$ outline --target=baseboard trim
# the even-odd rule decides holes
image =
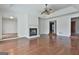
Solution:
[[[25,39],[29,39],[26,37],[16,37],[14,38],[9,38],[0,40],[0,41],[4,41],[13,40],[22,39],[20,38]]]
[[[5,34],[1,34],[4,35],[13,35],[18,33],[3,33]]]
[[[17,33],[6,33],[2,35],[2,39],[14,38],[17,37]]]

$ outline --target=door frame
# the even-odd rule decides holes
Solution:
[[[75,22],[75,35],[76,33],[76,21],[73,19],[79,19],[79,17],[72,17],[71,20],[71,26],[72,26],[72,22]],[[73,35],[72,32],[72,27],[71,29],[71,37]]]
[[[54,31],[55,36],[57,33],[57,21],[55,20],[53,21],[49,21],[49,34],[50,32],[50,24],[51,22],[54,23],[55,28]]]
[[[76,33],[76,21],[71,21],[71,36],[72,34],[72,33]],[[74,32],[72,32],[72,22],[73,22],[75,27],[74,28]]]

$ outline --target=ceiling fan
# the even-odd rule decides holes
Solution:
[[[52,13],[52,9],[47,7],[48,5],[49,4],[45,4],[45,9],[42,13],[41,11],[41,14],[45,14],[48,15]]]

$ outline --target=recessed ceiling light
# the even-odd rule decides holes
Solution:
[[[10,19],[14,19],[14,17],[12,16],[10,16]]]

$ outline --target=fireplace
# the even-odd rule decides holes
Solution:
[[[30,33],[29,31],[30,36],[34,36],[37,35],[37,28],[31,28],[29,29]]]

